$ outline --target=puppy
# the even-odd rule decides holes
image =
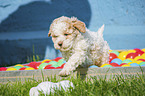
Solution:
[[[85,23],[81,21],[74,17],[69,18],[69,17],[62,16],[54,20],[50,26],[50,30],[49,31],[48,36],[52,36],[52,40],[54,44],[55,49],[57,49],[61,51],[63,58],[67,61],[64,67],[60,72],[59,75],[62,76],[68,76],[72,72],[79,66],[85,67],[89,67],[90,65],[94,65],[101,66],[102,64],[109,63],[109,49],[110,49],[107,42],[105,41],[104,41],[103,37],[104,25],[97,31],[99,32],[92,32],[86,28]]]

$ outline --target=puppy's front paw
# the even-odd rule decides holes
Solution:
[[[70,73],[70,72],[66,70],[63,70],[59,72],[59,76],[66,77],[71,74]]]

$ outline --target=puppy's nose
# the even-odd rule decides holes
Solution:
[[[61,40],[59,43],[58,41],[58,45],[61,47],[63,43]]]

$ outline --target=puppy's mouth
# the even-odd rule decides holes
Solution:
[[[67,46],[61,45],[63,46],[57,46],[57,48],[55,48],[61,51],[69,51],[71,49],[72,45],[71,44]]]
[[[67,42],[64,41],[59,43],[54,43],[55,50],[56,49],[62,51],[67,51],[71,50],[71,49],[73,46],[72,42],[67,41]]]
[[[67,51],[71,49],[71,46],[67,47],[60,47],[59,50],[62,51]]]

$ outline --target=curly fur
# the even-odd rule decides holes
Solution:
[[[100,66],[103,64],[108,63],[109,59],[109,49],[110,49],[107,42],[103,38],[104,25],[96,32],[92,32],[86,28],[85,23],[81,21],[74,17],[69,18],[69,17],[62,16],[54,20],[51,25],[50,28],[48,35],[48,36],[52,36],[52,40],[54,43],[54,47],[59,50],[61,51],[62,55],[67,62],[62,70],[59,74],[61,76],[67,76],[79,66],[87,67],[94,64],[95,65]]]

